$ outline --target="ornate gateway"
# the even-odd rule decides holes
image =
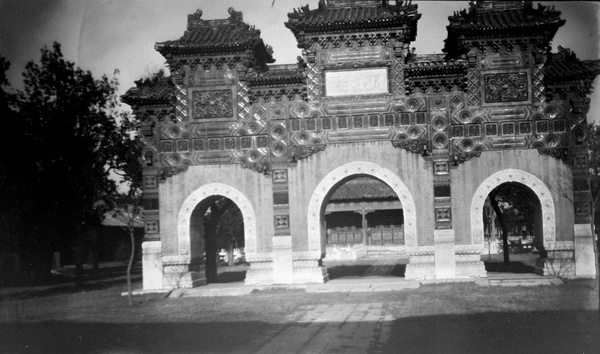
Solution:
[[[483,249],[481,209],[489,191],[503,183],[517,183],[531,190],[540,203],[540,246],[548,252],[548,260],[538,271],[557,274],[549,264],[560,258],[562,276],[593,277],[592,236],[589,231],[589,191],[578,182],[585,170],[587,154],[585,128],[592,80],[600,71],[600,61],[580,61],[570,50],[560,47],[553,53],[548,44],[565,21],[557,10],[525,1],[470,1],[469,8],[450,16],[444,54],[418,55],[410,49],[421,14],[411,1],[363,0],[320,0],[318,8],[301,7],[290,12],[285,26],[294,33],[302,53],[296,64],[274,65],[272,49],[260,38],[260,31],[244,22],[242,13],[231,8],[227,19],[204,20],[200,10],[188,16],[187,30],[180,39],[158,43],[154,47],[166,58],[172,74],[139,81],[122,98],[143,122],[141,132],[146,143],[144,181],[146,235],[144,250],[144,289],[200,285],[204,281],[199,266],[204,250],[202,220],[209,204],[218,198],[229,198],[243,213],[247,261],[252,263],[246,277],[246,284],[327,282],[327,272],[320,262],[326,255],[324,222],[326,205],[336,188],[352,177],[371,178],[387,185],[396,205],[403,210],[402,252],[411,258],[406,271],[406,278],[437,278],[486,277],[486,272],[479,257]],[[571,177],[559,183],[557,175]]]

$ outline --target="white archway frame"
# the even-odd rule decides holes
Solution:
[[[556,229],[556,219],[554,202],[550,191],[544,183],[537,177],[527,172],[514,169],[508,169],[497,172],[485,180],[476,191],[473,197],[470,211],[472,243],[476,245],[483,244],[484,240],[484,232],[482,212],[485,201],[491,191],[495,188],[504,183],[511,182],[516,182],[524,185],[531,189],[537,196],[541,204],[543,225],[543,241],[545,246],[555,241]]]
[[[417,232],[416,209],[412,195],[407,187],[398,176],[391,171],[376,164],[369,162],[352,162],[337,168],[328,174],[317,186],[312,195],[308,206],[307,215],[309,251],[319,257],[323,252],[321,240],[322,231],[321,228],[321,209],[328,193],[335,185],[345,178],[354,175],[368,175],[379,179],[389,185],[400,199],[403,208],[405,224],[405,247],[416,247],[417,243]]]
[[[252,205],[245,195],[238,190],[228,185],[217,183],[212,183],[201,187],[194,191],[187,197],[179,211],[177,222],[178,238],[178,250],[180,256],[190,256],[191,251],[190,238],[190,223],[192,214],[196,206],[205,199],[214,196],[222,196],[231,200],[237,205],[241,212],[244,223],[244,230],[245,250],[246,254],[253,254],[257,252],[256,221],[256,216]]]

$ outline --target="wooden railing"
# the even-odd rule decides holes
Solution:
[[[404,244],[404,231],[403,226],[393,225],[389,226],[368,227],[367,231],[367,245]],[[362,244],[362,229],[354,227],[340,227],[327,230],[327,244]]]
[[[404,244],[404,231],[403,226],[392,225],[390,226],[381,226],[377,227],[369,228],[367,233],[368,237],[369,245],[399,244]]]

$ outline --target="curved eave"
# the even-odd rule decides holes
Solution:
[[[121,96],[121,101],[131,106],[171,106],[174,101],[174,97],[170,98],[147,98],[137,97],[139,98],[127,97]]]
[[[407,18],[396,19],[392,18],[377,19],[366,21],[356,21],[340,22],[316,24],[302,24],[286,22],[285,26],[293,32],[296,37],[301,34],[308,35],[326,34],[340,32],[344,33],[349,32],[382,31],[397,30],[408,27],[413,31],[411,38],[416,36],[416,28],[418,19],[421,17],[421,13]]]

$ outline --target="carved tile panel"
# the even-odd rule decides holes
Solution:
[[[516,72],[512,73],[484,74],[484,81],[485,103],[517,102],[528,101],[529,97],[528,92],[529,92],[528,77],[527,72]]]
[[[197,119],[226,118],[233,118],[233,104],[232,91],[229,89],[225,89],[221,90],[210,90],[192,91],[192,118]]]

